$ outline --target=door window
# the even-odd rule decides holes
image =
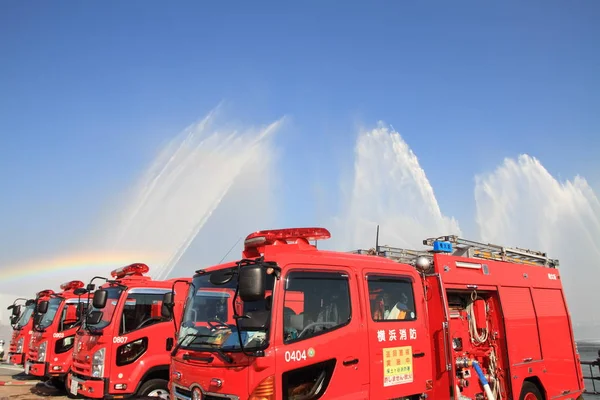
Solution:
[[[64,307],[61,315],[61,319],[59,327],[59,332],[61,332],[73,328],[77,326],[81,323],[81,319],[79,313],[79,303],[66,303]]]
[[[369,295],[371,316],[374,322],[385,321],[411,321],[417,318],[416,314],[412,281],[408,278],[393,276],[367,275]]]
[[[164,321],[161,315],[161,311],[163,294],[128,293],[126,301],[123,310],[120,327],[120,334],[124,334],[130,332]]]
[[[320,272],[296,271],[289,274],[285,283],[283,329],[284,327],[284,344],[309,338],[332,331],[348,324],[351,318],[351,312],[348,276],[344,273],[332,272]]]

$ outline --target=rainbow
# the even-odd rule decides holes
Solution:
[[[76,275],[80,271],[84,272],[88,274],[93,274],[96,270],[105,272],[108,269],[113,269],[136,262],[141,262],[147,264],[150,268],[150,274],[153,274],[153,265],[163,261],[169,257],[149,252],[144,253],[122,252],[87,252],[83,253],[71,253],[64,255],[38,259],[34,261],[30,261],[17,265],[0,265],[0,282],[4,283],[35,275],[40,277],[63,272],[73,272],[73,279],[77,279]]]

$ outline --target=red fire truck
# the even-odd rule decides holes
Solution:
[[[23,366],[29,349],[29,344],[33,330],[34,320],[41,316],[36,310],[39,301],[47,299],[49,295],[54,292],[51,290],[37,292],[36,299],[27,299],[23,310],[21,306],[14,304],[8,307],[12,309],[11,323],[12,321],[13,329],[8,356],[9,363],[19,366]]]
[[[124,398],[132,395],[147,396],[159,396],[168,394],[169,367],[170,353],[174,344],[175,322],[172,316],[181,314],[189,283],[192,279],[156,281],[145,275],[150,269],[146,264],[137,263],[111,271],[112,280],[101,278],[107,281],[95,292],[82,329],[77,333],[73,353],[73,362],[68,379],[69,390],[72,395],[80,395],[91,398]],[[163,297],[165,293],[170,293],[176,288],[174,299],[175,306],[172,313],[162,310]],[[97,277],[88,286],[89,291],[94,289],[93,282]],[[176,285],[179,281],[185,283]]]
[[[82,300],[81,296],[87,292],[82,281],[74,280],[60,285],[61,292],[50,294],[49,299],[40,301],[38,305],[38,312],[42,315],[34,324],[27,359],[25,365],[25,373],[40,377],[45,377],[51,379],[57,387],[65,385],[65,378],[70,369],[72,360],[72,352],[76,332],[80,327],[87,303]]]
[[[580,399],[584,388],[580,365],[556,260],[549,259],[544,253],[479,243],[452,236],[428,239],[423,242],[434,249],[419,251],[380,246],[370,251],[339,252],[318,250],[310,241],[330,238],[329,232],[322,228],[297,228],[256,232],[246,237],[242,260],[197,271],[194,276],[171,364],[170,399],[248,399],[252,400],[293,399],[521,399]],[[232,306],[226,308],[224,299],[231,300]]]

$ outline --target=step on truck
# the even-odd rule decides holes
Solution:
[[[168,393],[170,351],[174,345],[175,326],[172,313],[161,310],[164,293],[175,293],[173,312],[180,317],[187,292],[188,284],[192,279],[156,281],[145,275],[150,270],[146,264],[136,263],[111,271],[112,279],[94,277],[88,286],[89,291],[96,289],[82,328],[77,334],[73,351],[73,361],[68,380],[69,394],[84,396],[90,398],[119,399],[134,396],[163,396]],[[97,278],[107,281],[97,289],[93,283]]]
[[[82,281],[74,280],[62,284],[59,292],[50,294],[48,299],[41,300],[38,304],[38,311],[42,316],[34,322],[27,358],[25,364],[25,373],[34,376],[50,379],[56,387],[65,387],[67,375],[71,367],[73,349],[76,331],[80,328],[87,303],[87,297],[81,298],[87,292]]]
[[[318,250],[310,241],[330,238],[330,233],[324,228],[298,228],[255,232],[246,238],[241,260],[200,270],[194,275],[171,363],[171,399],[186,400],[248,399],[253,400],[298,399],[494,399],[536,400],[549,399],[582,399],[584,384],[557,261],[550,259],[543,253],[473,242],[453,236],[426,239],[423,243],[431,249],[420,251],[381,246],[375,249],[344,252]]]
[[[54,291],[50,290],[45,290],[37,293],[35,299],[26,300],[25,305],[17,305],[16,302],[7,308],[12,309],[11,316],[11,322],[13,330],[8,354],[8,362],[16,366],[24,366],[29,349],[30,342],[33,331],[34,320],[42,316],[37,311],[38,302],[44,300]]]

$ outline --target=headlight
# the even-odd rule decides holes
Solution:
[[[37,361],[39,362],[43,362],[45,361],[47,345],[47,341],[44,341],[39,347]]]
[[[17,343],[16,353],[22,353],[23,349],[24,338],[22,336]]]
[[[102,348],[94,353],[92,363],[92,377],[97,378],[101,378],[103,375],[105,355],[105,348]]]

